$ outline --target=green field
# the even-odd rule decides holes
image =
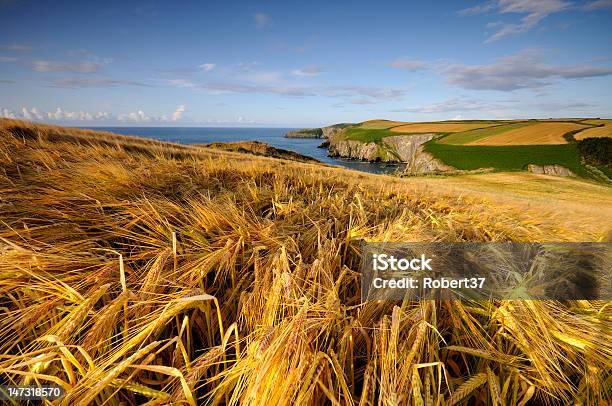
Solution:
[[[502,146],[473,146],[441,144],[431,141],[425,144],[425,150],[449,165],[462,170],[472,170],[484,168],[493,168],[500,171],[517,171],[524,170],[528,164],[547,165],[557,164],[565,167],[580,176],[589,177],[588,173],[580,163],[579,153],[575,144],[550,145]]]
[[[374,142],[378,143],[384,138],[389,136],[393,136],[402,135],[401,133],[394,133],[387,129],[377,128],[370,128],[350,127],[346,129],[345,135],[347,139],[356,140],[366,143]]]

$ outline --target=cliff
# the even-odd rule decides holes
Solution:
[[[319,138],[328,139],[336,134],[351,124],[349,123],[341,123],[319,128],[309,128],[291,131],[287,132],[285,136],[287,138]]]
[[[306,129],[302,129],[293,131],[286,132],[288,133],[284,136],[287,138],[320,138],[323,136],[323,132],[321,128],[310,128]]]
[[[571,176],[573,177],[577,175],[572,172],[572,171],[568,169],[563,166],[555,164],[553,165],[540,165],[530,164],[526,167],[528,171],[536,174],[542,174],[558,176],[566,177]]]
[[[438,160],[430,154],[423,151],[422,145],[434,138],[435,134],[424,134],[389,136],[382,139],[380,143],[366,143],[356,140],[346,139],[340,128],[327,129],[323,128],[324,134],[329,134],[327,138],[329,143],[328,148],[329,156],[349,158],[373,162],[397,162],[406,163],[406,173],[424,173],[449,171],[454,169]]]

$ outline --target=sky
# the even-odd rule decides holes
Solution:
[[[220,1],[52,1],[0,0],[0,116],[66,125],[95,126],[175,126],[308,127],[381,118],[409,121],[567,117],[612,117],[612,0],[493,0],[417,2],[405,1]]]

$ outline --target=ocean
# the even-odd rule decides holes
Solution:
[[[284,135],[294,128],[257,128],[203,127],[87,127],[96,130],[108,131],[126,135],[133,135],[165,141],[187,144],[205,144],[213,142],[226,142],[252,140],[264,142],[275,147],[293,151],[303,155],[309,156],[328,164],[371,173],[391,173],[397,169],[397,165],[392,165],[381,163],[371,163],[353,160],[328,157],[326,148],[317,148],[324,141],[320,139],[305,139],[285,138]]]

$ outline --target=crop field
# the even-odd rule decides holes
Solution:
[[[467,131],[458,132],[450,134],[440,139],[438,142],[442,144],[463,145],[471,143],[492,136],[531,125],[529,122],[520,122],[516,123],[505,124],[484,128]]]
[[[2,384],[54,383],[66,389],[62,405],[178,404],[243,405],[385,405],[564,404],[603,405],[611,403],[612,306],[602,301],[435,301],[360,301],[360,249],[362,241],[597,241],[607,237],[598,211],[580,213],[581,228],[571,224],[572,211],[551,215],[554,192],[540,211],[498,202],[421,180],[416,181],[202,147],[178,145],[110,134],[4,120],[0,122],[0,377]],[[581,182],[572,182],[580,202]],[[590,187],[591,196],[603,193]]]
[[[579,130],[587,126],[578,123],[562,122],[535,122],[533,124],[517,128],[513,128],[506,131],[475,140],[465,145],[489,145],[493,146],[510,145],[547,145],[564,144],[568,142],[562,136],[570,131]]]
[[[415,123],[402,125],[391,128],[389,131],[403,133],[437,133],[456,132],[472,130],[474,129],[490,127],[499,125],[499,123],[491,122],[472,123],[474,122],[466,123],[447,123],[441,122],[439,123]]]
[[[612,121],[608,120],[601,120],[592,123],[597,124],[604,124],[600,127],[589,128],[578,133],[573,137],[577,140],[581,140],[585,138],[592,137],[612,137]]]

